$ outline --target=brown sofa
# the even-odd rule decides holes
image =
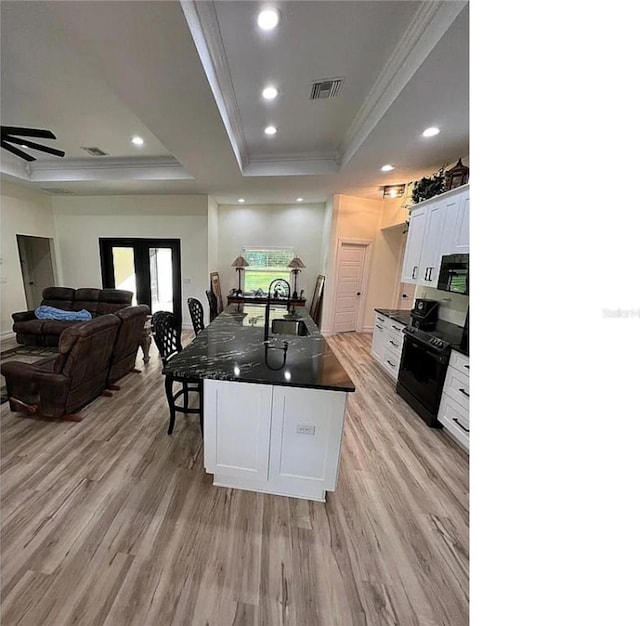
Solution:
[[[120,321],[111,356],[109,372],[107,381],[112,389],[115,382],[134,369],[137,354],[145,322],[150,310],[147,305],[125,307],[114,314]]]
[[[114,344],[121,322],[115,314],[105,314],[89,321],[76,323],[71,327],[64,330],[60,336],[58,358],[34,364],[11,361],[0,364],[0,370],[5,377],[11,411],[21,409],[47,417],[57,418],[62,417],[76,421],[82,419],[73,413],[90,402],[106,389]]]
[[[129,291],[113,289],[82,288],[76,289],[61,287],[48,287],[43,290],[41,305],[45,305],[68,311],[88,310],[94,318],[103,315],[115,312],[131,304],[133,294]],[[47,320],[37,319],[34,311],[25,311],[12,314],[14,322],[13,330],[16,334],[16,340],[19,344],[57,347],[62,331],[82,322],[75,321]]]

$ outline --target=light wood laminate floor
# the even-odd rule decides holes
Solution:
[[[214,487],[203,468],[202,446],[197,417],[178,414],[173,435],[167,436],[168,415],[156,347],[147,367],[138,359],[142,374],[129,374],[113,398],[101,397],[83,410],[84,421],[71,423],[20,417],[2,404],[1,617],[2,626],[95,625],[314,625],[416,624],[452,626],[468,624],[468,456],[441,431],[429,430],[395,392],[393,383],[369,356],[371,335],[348,333],[328,339],[358,388],[349,398],[338,485],[325,504]]]

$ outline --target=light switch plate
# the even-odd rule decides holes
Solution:
[[[315,425],[297,424],[296,427],[296,434],[316,435],[315,434]]]

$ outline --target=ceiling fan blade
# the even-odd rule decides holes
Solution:
[[[31,148],[39,151],[51,154],[55,156],[64,157],[65,152],[60,150],[32,142],[28,140],[15,137],[9,135],[4,137],[4,142],[9,142],[20,145],[23,147]]]
[[[36,161],[35,157],[32,156],[20,150],[7,142],[3,140],[0,143],[0,147],[1,147],[21,158],[28,161]]]
[[[38,138],[57,139],[51,130],[30,128],[23,127],[4,126],[0,127],[3,140],[6,135],[14,135]]]

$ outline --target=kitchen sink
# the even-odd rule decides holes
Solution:
[[[271,330],[273,334],[281,334],[301,336],[308,336],[309,332],[307,327],[302,320],[294,320],[276,319],[271,321]]]

